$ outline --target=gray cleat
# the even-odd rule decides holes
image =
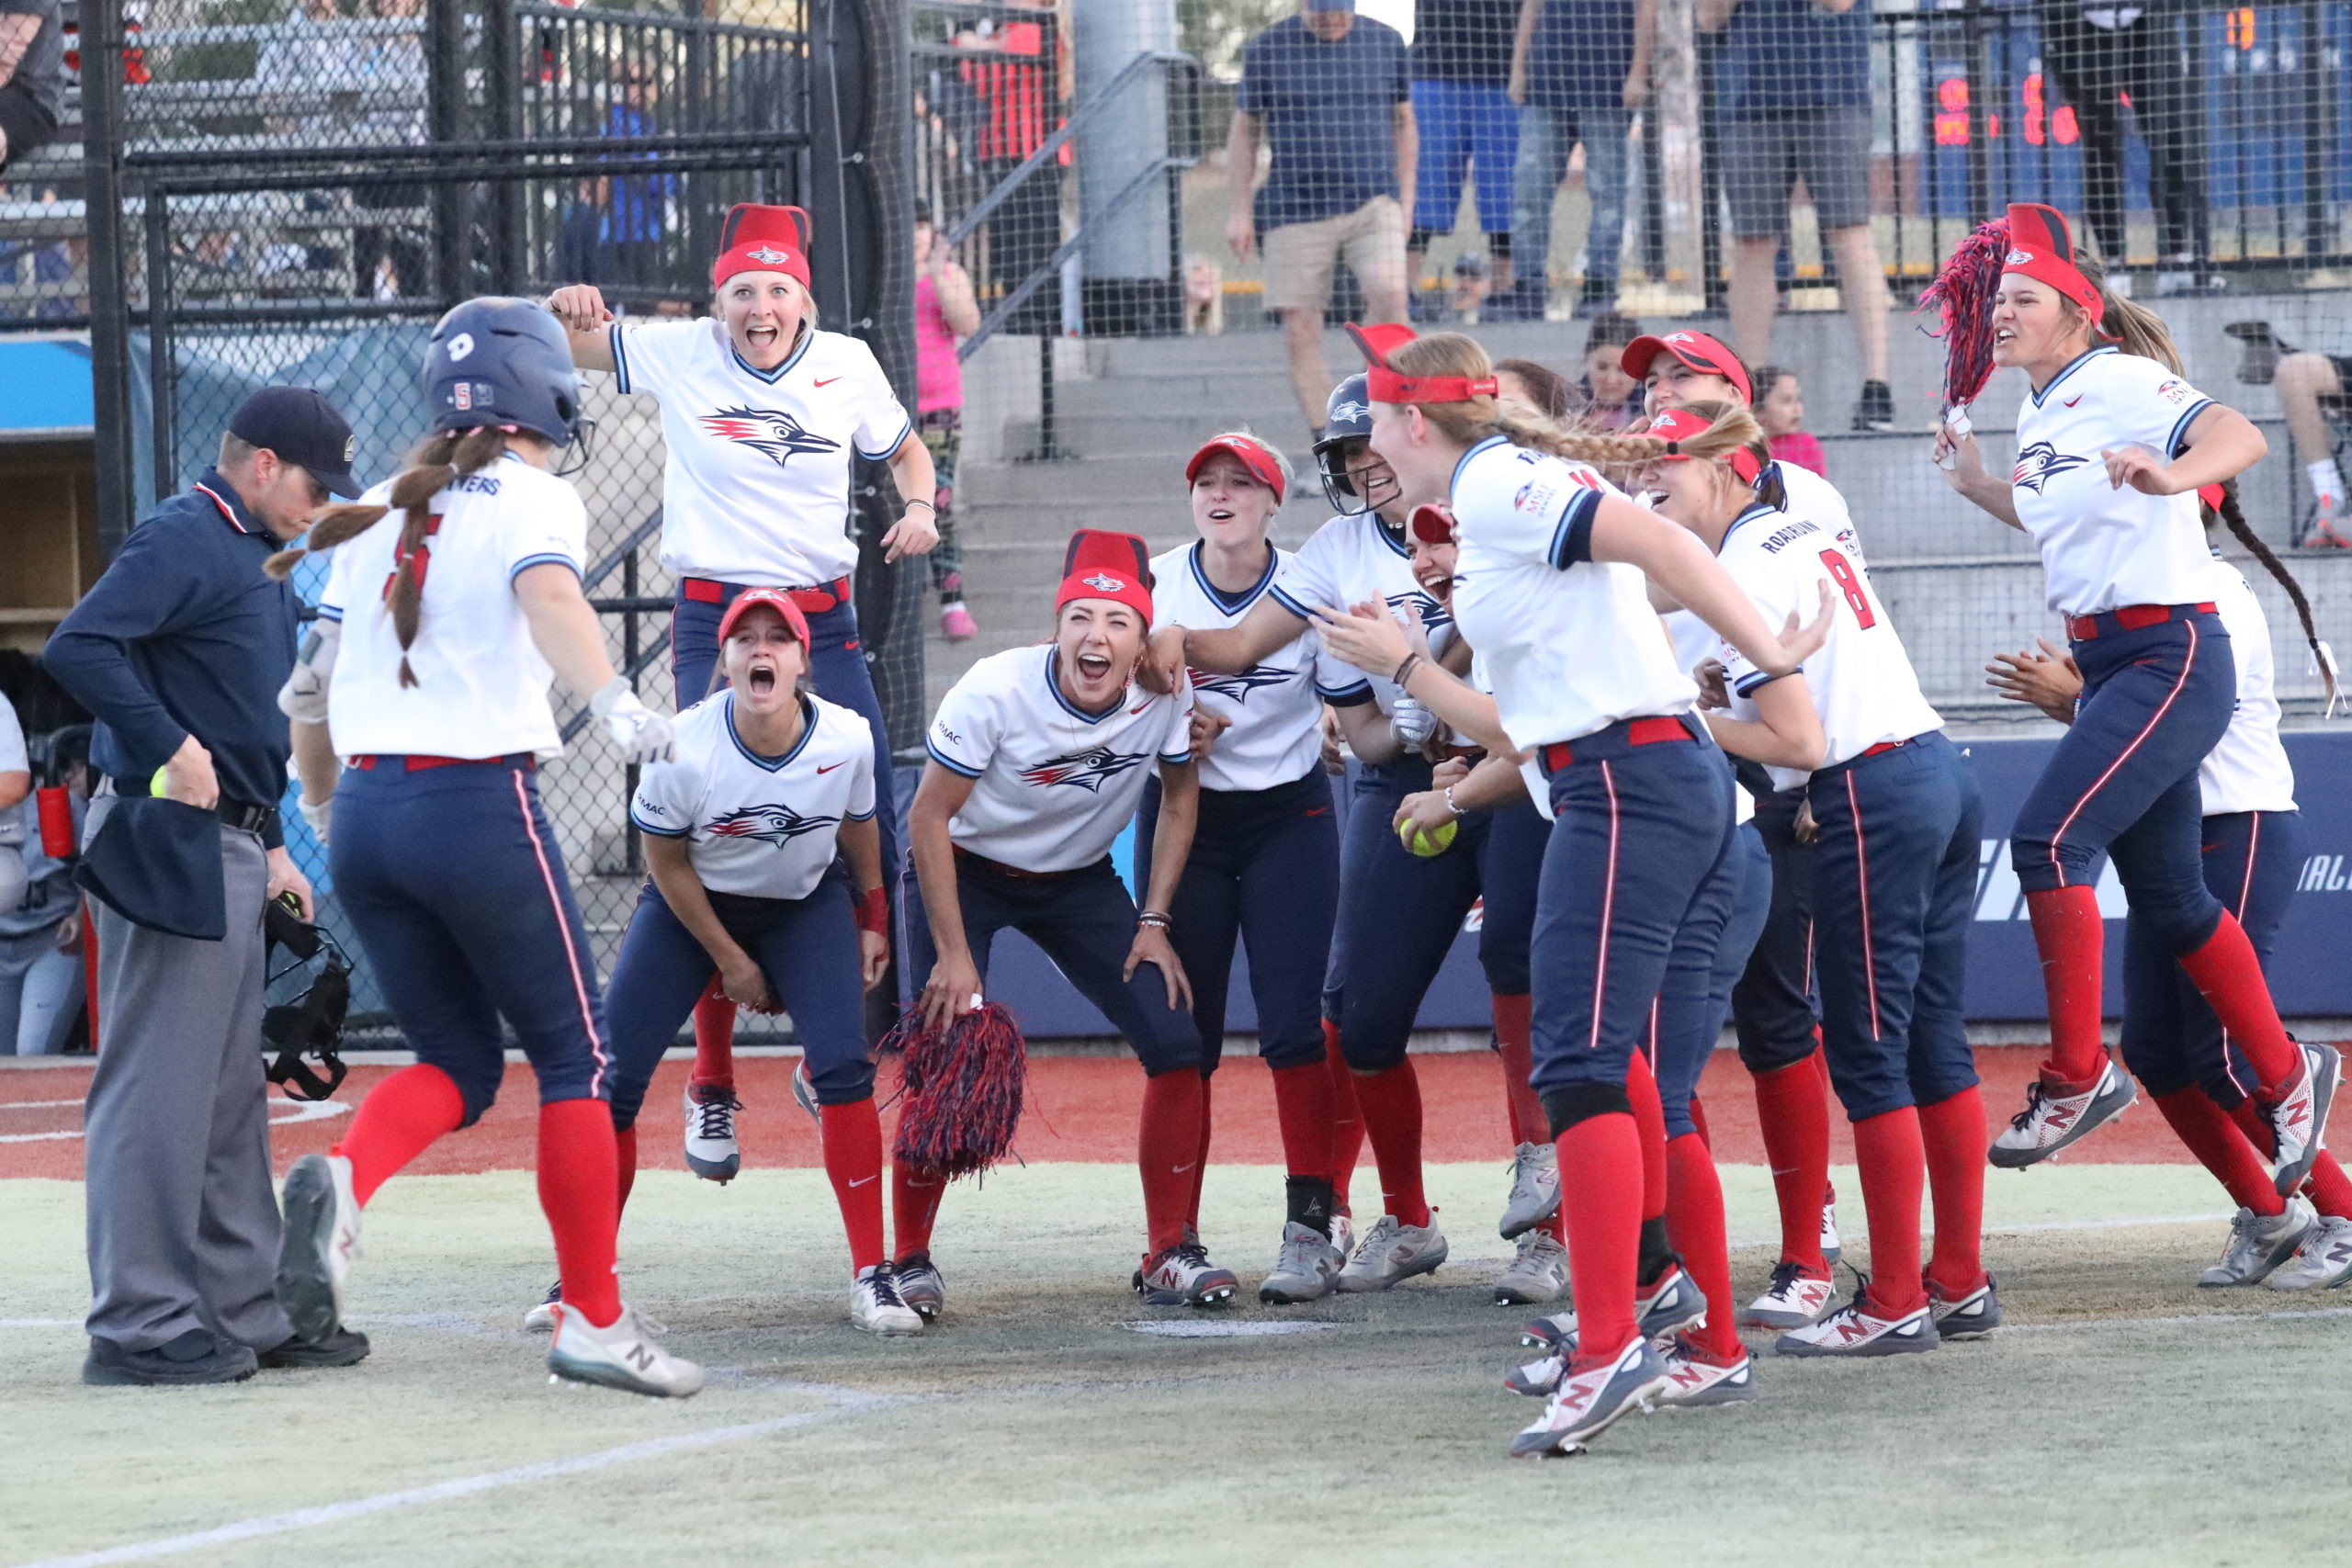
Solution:
[[[1258,1290],[1259,1301],[1273,1304],[1296,1304],[1319,1299],[1334,1291],[1338,1275],[1347,1260],[1328,1236],[1309,1226],[1295,1222],[1285,1224],[1276,1263]]]
[[[2020,1168],[2051,1157],[2117,1116],[2135,1101],[2137,1091],[2132,1080],[2109,1061],[2103,1065],[2100,1076],[2089,1090],[2075,1095],[2052,1095],[2039,1079],[2029,1085],[2026,1106],[1996,1138],[1988,1151],[1988,1163],[2002,1168]]]
[[[1498,1227],[1502,1239],[1513,1240],[1548,1221],[1557,1211],[1559,1200],[1555,1147],[1550,1144],[1520,1144],[1513,1154],[1512,1182],[1505,1211]]]
[[[1494,1280],[1495,1302],[1499,1305],[1543,1304],[1561,1298],[1568,1287],[1567,1256],[1565,1248],[1548,1226],[1530,1230],[1520,1237],[1516,1258]]]
[[[2279,1291],[2340,1288],[2352,1280],[2352,1219],[2322,1215],[2292,1261],[2267,1277],[2262,1283],[2267,1288]]]
[[[2003,1324],[2004,1315],[1995,1282],[1988,1274],[1984,1285],[1956,1300],[1949,1300],[1932,1280],[1927,1285],[1931,1314],[1939,1340],[1965,1340],[1984,1337]]]
[[[1392,1215],[1383,1214],[1364,1235],[1337,1279],[1337,1290],[1345,1292],[1383,1292],[1411,1277],[1434,1271],[1448,1258],[1448,1245],[1432,1212],[1430,1223],[1422,1226],[1401,1226]]]
[[[2316,1214],[2308,1201],[2299,1196],[2288,1198],[2280,1214],[2262,1217],[2241,1206],[2232,1222],[2229,1239],[2221,1259],[2199,1275],[2198,1284],[2206,1287],[2246,1286],[2258,1283],[2292,1258],[2316,1226]]]

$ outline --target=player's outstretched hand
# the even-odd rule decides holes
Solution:
[[[2149,448],[2137,445],[2100,451],[2112,489],[2132,488],[2144,494],[2160,497],[2179,493],[2185,487],[2174,477],[2169,464]]]
[[[926,1027],[944,1031],[959,1017],[980,1007],[984,1001],[978,970],[968,954],[941,955],[935,962],[918,1002]]]
[[[1181,625],[1170,624],[1153,630],[1136,667],[1136,680],[1148,691],[1156,694],[1171,694],[1179,689],[1186,670],[1185,630]]]
[[[1706,711],[1726,711],[1730,706],[1730,697],[1724,667],[1719,660],[1711,658],[1702,660],[1692,670],[1691,674],[1699,688],[1699,707]]]
[[[1994,655],[1994,661],[1986,666],[1987,683],[2003,697],[2032,705],[2058,722],[2070,724],[2083,682],[2071,655],[2052,646],[2046,639],[2037,638],[2039,653],[2028,650]]]
[[[1189,748],[1192,760],[1196,762],[1205,760],[1210,753],[1218,737],[1232,725],[1230,719],[1195,707],[1190,717],[1190,734]]]
[[[1366,603],[1348,610],[1318,605],[1312,610],[1324,648],[1337,659],[1363,671],[1386,675],[1396,668],[1414,650],[1408,631],[1384,605]]]
[[[546,299],[547,307],[571,333],[592,333],[611,322],[614,318],[595,285],[577,284],[558,288]]]
[[[902,513],[901,517],[882,537],[886,562],[893,562],[906,556],[928,554],[938,543],[939,536],[934,512],[928,506],[910,506]]]
[[[1193,1000],[1189,980],[1163,927],[1139,924],[1122,972],[1123,980],[1131,979],[1139,965],[1148,962],[1159,967],[1166,987],[1170,1009],[1191,1011]]]

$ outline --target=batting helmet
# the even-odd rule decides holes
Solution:
[[[1369,438],[1372,426],[1372,410],[1366,376],[1360,372],[1340,381],[1329,396],[1323,433],[1313,446],[1317,468],[1328,502],[1339,515],[1359,515],[1374,510],[1371,499],[1359,495],[1346,472],[1346,444]]]
[[[537,303],[508,296],[474,299],[447,311],[435,325],[425,358],[422,377],[436,430],[466,430],[486,425],[509,425],[536,434],[560,446],[572,442],[581,425],[578,381],[568,337],[553,315]]]

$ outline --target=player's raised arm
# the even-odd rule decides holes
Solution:
[[[564,327],[576,367],[609,372],[616,368],[610,331],[614,317],[596,287],[589,283],[561,287],[549,295],[545,305]]]

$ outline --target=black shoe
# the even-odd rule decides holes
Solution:
[[[1895,429],[1894,406],[1890,388],[1886,382],[1875,380],[1867,380],[1862,383],[1860,395],[1853,414],[1851,428],[1856,433],[1890,432]]]
[[[243,1344],[223,1344],[204,1329],[191,1329],[155,1349],[130,1351],[109,1341],[93,1337],[82,1373],[82,1382],[90,1385],[144,1386],[210,1384],[238,1382],[254,1376],[258,1365],[254,1353]]]
[[[1529,279],[1515,280],[1510,287],[1491,296],[1480,309],[1481,322],[1511,322],[1544,321],[1546,302],[1546,289],[1543,284]]]
[[[1583,281],[1573,314],[1575,320],[1587,320],[1612,312],[1615,308],[1619,285],[1617,279],[1587,276]]]
[[[259,1367],[271,1370],[305,1370],[348,1367],[368,1357],[372,1347],[365,1335],[340,1327],[325,1339],[312,1342],[293,1335],[278,1345],[257,1353]]]

